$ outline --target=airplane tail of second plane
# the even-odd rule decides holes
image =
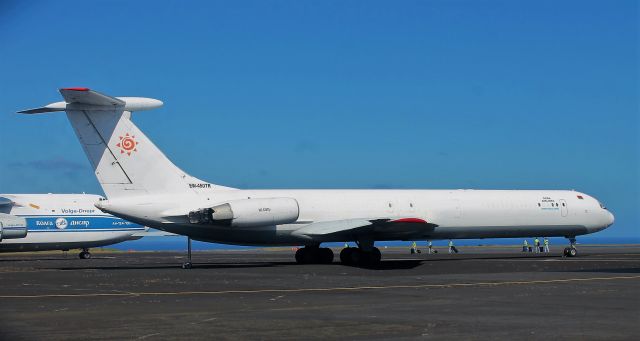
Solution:
[[[162,106],[162,102],[154,99],[134,97],[111,97],[86,88],[65,88],[59,90],[66,101],[49,104],[45,107],[26,110],[19,113],[31,114],[58,111],[66,111],[67,115],[104,191],[108,198],[142,195],[197,193],[217,189],[231,189],[205,182],[189,175],[173,164],[131,120],[131,112],[154,109]]]

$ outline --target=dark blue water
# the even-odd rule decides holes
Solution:
[[[120,243],[109,247],[121,250],[156,251],[181,251],[186,250],[186,237],[180,236],[169,236],[167,237],[146,237],[139,240]],[[611,237],[595,235],[591,236],[577,237],[578,244],[640,244],[640,236],[626,237]],[[522,245],[523,238],[506,238],[504,239],[474,239],[454,240],[455,245],[462,246],[495,245]],[[193,250],[232,249],[247,249],[251,247],[209,243],[193,241],[192,246]],[[411,242],[399,241],[394,241],[390,242],[377,242],[376,246],[410,246]],[[550,238],[549,240],[551,245],[568,245],[567,239],[563,238]],[[433,241],[433,246],[447,246],[448,240]],[[326,243],[322,245],[338,247],[344,245],[344,243]],[[419,247],[426,247],[426,241],[418,242]],[[529,238],[529,243],[533,244],[533,238]],[[349,244],[355,246],[354,242]]]

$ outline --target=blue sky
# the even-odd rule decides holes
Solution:
[[[145,96],[164,100],[164,108],[135,115],[134,120],[174,162],[193,175],[215,183],[244,188],[387,188],[576,189],[598,197],[616,214],[616,224],[601,236],[639,236],[640,214],[639,32],[638,3],[634,1],[370,1],[85,1],[1,2],[0,10],[0,192],[102,192],[64,114],[24,117],[13,112],[61,100],[56,88],[82,85],[116,96]]]

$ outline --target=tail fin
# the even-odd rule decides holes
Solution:
[[[131,111],[149,110],[160,107],[163,103],[155,99],[131,97],[111,97],[86,88],[67,88],[59,90],[66,102],[53,103],[44,107],[22,111],[27,114],[57,111],[66,111],[67,115],[105,193],[108,198],[152,194],[165,194],[209,191],[213,189],[230,189],[225,187],[210,184],[188,175],[172,163],[139,129],[131,120]]]

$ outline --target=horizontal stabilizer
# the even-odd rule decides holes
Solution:
[[[106,95],[100,93],[86,88],[63,88],[59,90],[64,99],[67,104],[76,103],[92,105],[99,106],[109,106],[116,107],[125,105],[125,102],[120,99]]]
[[[83,111],[87,110],[92,111],[106,111],[117,110],[134,112],[154,109],[162,106],[163,102],[155,99],[139,97],[112,97],[87,88],[64,88],[59,90],[66,101],[52,103],[43,107],[19,111],[17,113],[28,114],[35,114],[62,111]]]
[[[64,102],[55,102],[43,107],[36,108],[20,111],[18,111],[18,113],[25,114],[37,114],[41,113],[54,112],[65,111],[66,107],[66,103]]]

